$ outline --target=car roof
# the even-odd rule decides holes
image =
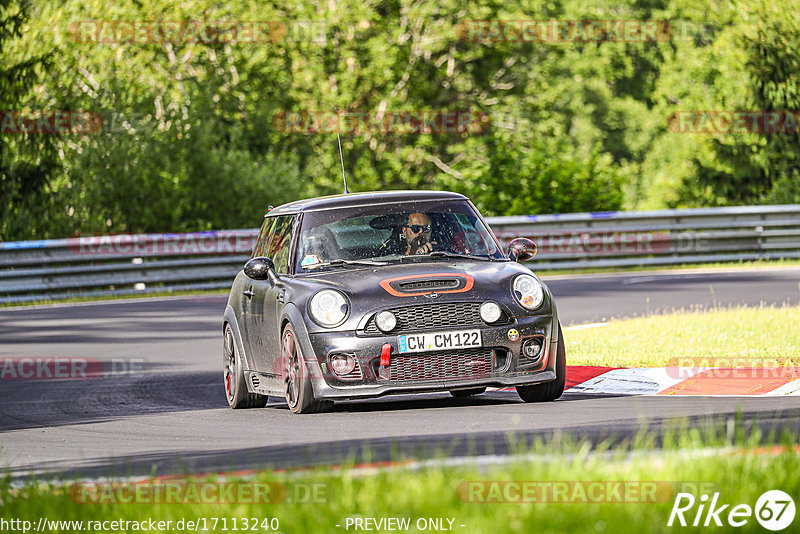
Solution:
[[[442,191],[419,191],[401,190],[399,191],[391,191],[352,193],[319,197],[291,202],[274,208],[267,213],[268,216],[286,215],[301,212],[375,205],[380,204],[420,201],[453,200],[467,200],[466,196],[457,193]]]

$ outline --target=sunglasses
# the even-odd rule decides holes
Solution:
[[[412,225],[405,225],[405,227],[411,229],[412,232],[416,234],[416,233],[425,232],[430,232],[431,230],[431,226],[429,225],[420,225],[414,224]]]

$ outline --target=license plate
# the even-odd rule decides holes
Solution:
[[[481,347],[482,345],[480,330],[467,330],[463,331],[453,331],[402,335],[398,336],[398,348],[400,353],[444,350],[451,349]]]

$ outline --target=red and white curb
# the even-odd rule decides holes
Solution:
[[[800,367],[754,368],[665,367],[661,368],[616,368],[592,366],[568,366],[566,391],[571,393],[626,395],[675,395],[748,396],[800,396]]]
[[[661,368],[621,368],[598,366],[567,366],[565,393],[609,395],[673,395],[716,396],[800,396],[800,367],[758,368],[665,367]],[[513,388],[500,388],[504,391],[513,391]]]

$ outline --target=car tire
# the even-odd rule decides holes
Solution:
[[[257,408],[264,407],[268,401],[268,396],[249,392],[245,380],[241,356],[230,324],[225,324],[223,347],[223,377],[226,396],[229,406],[234,409],[247,408]]]
[[[483,393],[486,391],[486,387],[478,387],[480,388],[475,388],[456,390],[450,390],[451,396],[455,398],[463,398],[478,395]]]
[[[284,387],[284,392],[287,404],[292,412],[298,414],[318,413],[329,408],[334,404],[330,401],[317,400],[314,396],[309,372],[294,330],[290,322],[284,329],[281,336],[281,348],[282,376]]]
[[[558,341],[556,361],[556,379],[548,383],[524,386],[516,386],[516,390],[521,399],[526,402],[546,402],[555,400],[561,397],[565,388],[566,378],[566,355],[560,323],[558,323]]]

